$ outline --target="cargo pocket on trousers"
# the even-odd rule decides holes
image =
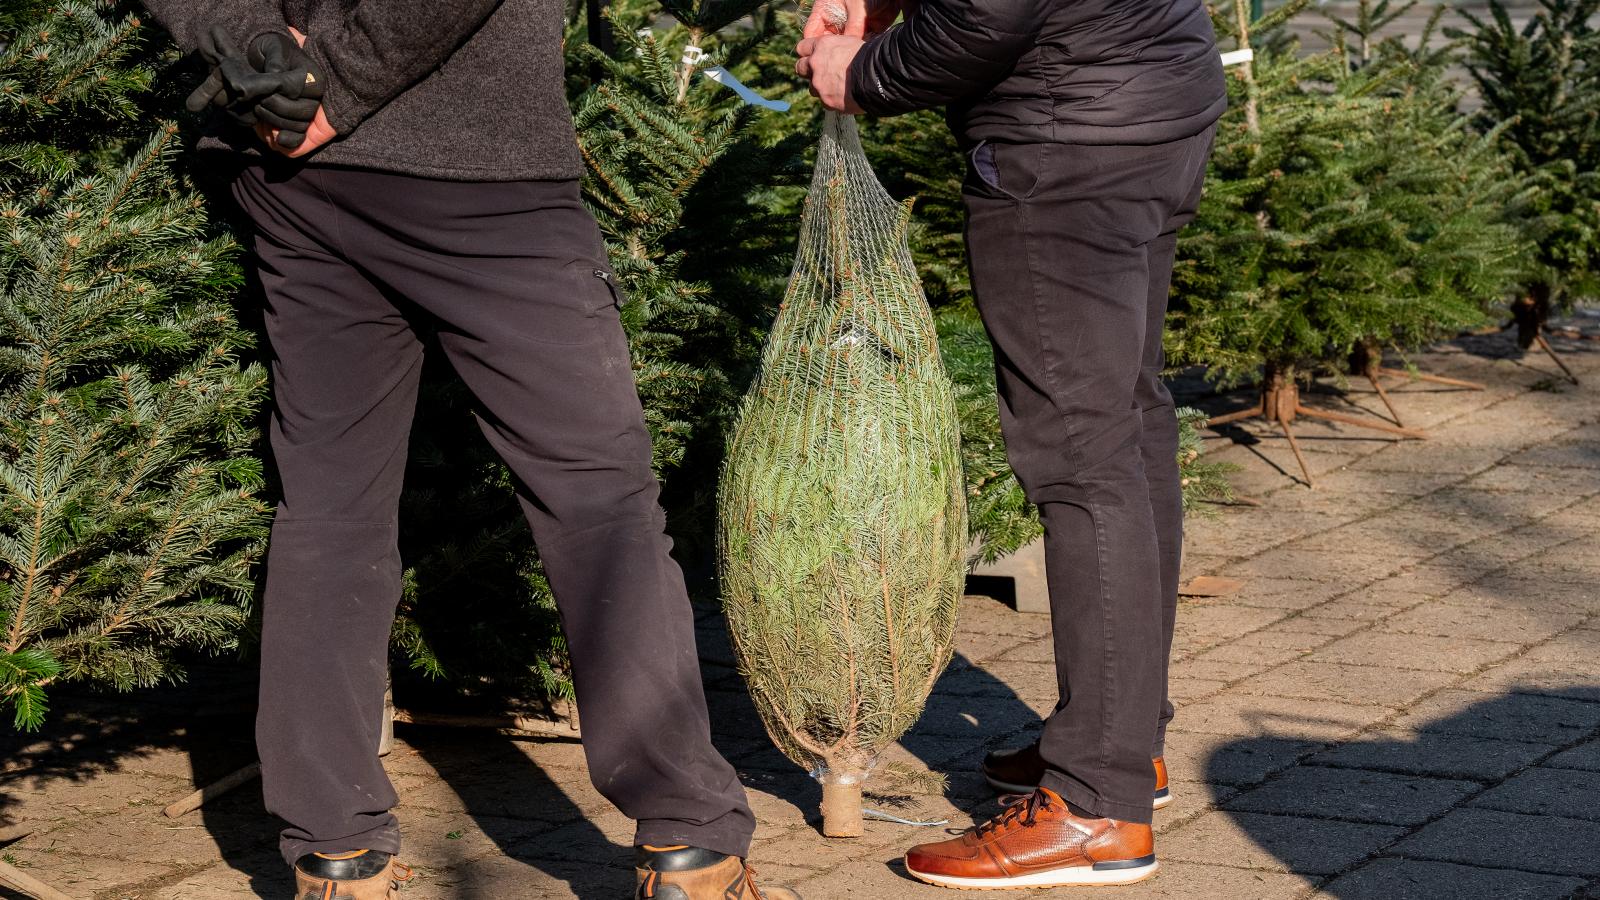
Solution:
[[[615,277],[609,268],[590,259],[577,259],[563,266],[556,283],[532,286],[535,293],[544,295],[546,302],[538,303],[542,316],[531,336],[537,342],[570,345],[595,343],[605,336],[609,328],[615,328],[622,301],[620,290],[615,286]]]

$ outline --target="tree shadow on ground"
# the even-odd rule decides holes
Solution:
[[[171,821],[161,818],[163,806],[250,763],[255,757],[252,728],[255,693],[253,667],[228,660],[190,664],[186,684],[117,694],[79,685],[64,685],[51,694],[55,709],[39,733],[0,733],[0,828],[31,826],[37,836],[61,826],[95,828],[100,819],[83,815],[92,808],[106,816],[133,815],[151,818],[159,825],[183,832],[200,823],[228,864],[257,878],[264,876],[263,859],[276,860],[276,830],[260,813],[259,783],[252,782],[196,813]],[[130,851],[127,845],[85,843],[110,859]],[[71,875],[72,857],[62,855],[59,870]],[[60,810],[70,806],[77,819],[64,820]],[[51,871],[40,871],[39,876],[50,881]]]
[[[147,862],[182,861],[190,844],[200,863],[219,855],[226,866],[247,880],[252,895],[264,898],[287,897],[293,890],[292,874],[277,850],[280,822],[264,809],[259,778],[248,782],[179,819],[162,819],[161,807],[254,761],[255,666],[235,664],[202,667],[190,673],[189,684],[123,696],[66,686],[52,695],[57,708],[42,731],[32,734],[0,733],[0,829],[28,823],[42,833],[57,827],[99,829],[100,820],[84,816],[86,803],[104,803],[107,816],[140,815],[134,834],[170,829],[172,842],[160,848],[127,846],[126,828],[107,825],[120,844],[95,847],[91,837],[71,838],[71,849]],[[538,895],[537,881],[546,878],[564,882],[580,900],[609,900],[632,890],[627,849],[611,843],[570,798],[585,775],[576,741],[523,741],[482,731],[406,728],[389,764],[401,799],[400,817],[406,857],[418,849],[429,865],[422,874],[451,886],[451,896],[467,900]],[[60,854],[33,874],[60,887],[62,874],[73,874],[75,856]],[[551,777],[527,749],[535,746],[577,766]],[[101,779],[124,776],[138,780],[127,787]],[[601,811],[597,796],[584,805],[591,814]],[[0,900],[22,896],[0,888]],[[62,819],[61,806],[72,806],[72,818]],[[493,848],[471,840],[476,830]],[[419,757],[428,769],[418,769],[408,756]],[[159,796],[144,797],[153,785]],[[172,783],[167,789],[152,774]]]
[[[1281,870],[1321,883],[1321,895],[1349,900],[1436,900],[1441,897],[1564,898],[1577,896],[1600,869],[1600,817],[1593,802],[1600,785],[1600,684],[1513,688],[1435,717],[1417,711],[1377,734],[1331,744],[1309,744],[1291,735],[1240,738],[1217,747],[1205,761],[1205,775],[1223,816],[1249,840],[1230,861],[1225,828],[1189,828],[1215,847],[1192,845],[1182,829],[1175,836],[1184,859]]]
[[[403,732],[409,749],[429,765],[460,807],[431,793],[408,802],[408,783],[427,793],[427,785],[401,775],[397,780],[402,802],[402,830],[409,847],[423,848],[427,858],[451,865],[448,871],[433,877],[436,884],[451,886],[451,896],[467,900],[539,895],[538,876],[563,883],[579,900],[609,900],[633,890],[630,845],[615,843],[591,820],[591,816],[620,816],[587,785],[587,771],[581,767],[581,745],[576,741],[513,738],[490,733],[409,727]],[[493,846],[488,852],[467,842],[456,853],[450,843],[460,840],[465,819]],[[548,771],[542,757],[573,763],[576,767]]]

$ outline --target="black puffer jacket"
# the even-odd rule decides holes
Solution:
[[[1211,23],[1201,0],[922,0],[905,22],[870,40],[855,59],[848,76],[852,98],[871,115],[892,115],[923,108],[947,107],[952,128],[967,146],[985,140],[1015,143],[1152,144],[1192,137],[1216,121],[1226,105],[1225,83]]]

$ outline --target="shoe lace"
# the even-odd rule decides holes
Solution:
[[[999,815],[974,827],[975,833],[980,837],[1009,828],[1014,824],[1019,823],[1024,826],[1033,826],[1039,811],[1053,809],[1054,802],[1048,794],[1040,789],[1028,794],[1003,795],[1000,801],[1004,809]]]
[[[745,876],[745,882],[752,896],[753,900],[765,900],[765,897],[757,885],[755,879],[757,873],[755,869],[747,863],[744,864]]]

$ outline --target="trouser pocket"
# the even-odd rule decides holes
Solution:
[[[1012,144],[981,141],[968,153],[969,165],[968,188],[976,187],[979,191],[1015,201],[1025,200],[1034,194],[1041,181],[1048,145],[1040,143]]]

